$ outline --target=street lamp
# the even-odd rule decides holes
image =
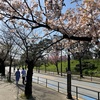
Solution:
[[[64,48],[65,43],[61,42],[61,49],[60,47],[61,53],[61,77],[62,75],[62,51]]]
[[[71,90],[71,75],[70,62],[70,49],[68,49],[68,62],[67,75],[67,97],[68,99],[72,99]],[[62,57],[61,59],[61,76],[62,74]],[[61,50],[60,48],[61,52],[61,58],[62,56],[62,51],[63,47],[62,49],[62,43],[61,45]],[[65,45],[66,44],[63,45],[64,47]]]
[[[82,63],[82,56],[83,55],[79,54],[79,61],[80,73],[80,79],[83,78],[83,74]],[[82,53],[82,52],[81,51],[81,53]]]
[[[61,77],[62,75],[62,42],[61,44]]]
[[[59,45],[57,45],[57,50],[61,51],[61,57],[60,55],[61,65],[61,77],[62,75],[62,51],[64,48],[62,43],[59,43]]]
[[[72,99],[71,90],[71,75],[70,62],[70,49],[68,49],[68,62],[67,75],[67,97],[68,99]]]

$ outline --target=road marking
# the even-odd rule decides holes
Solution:
[[[82,96],[83,99],[86,100],[97,100],[86,96]]]

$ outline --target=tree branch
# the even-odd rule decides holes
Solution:
[[[69,38],[69,36],[65,34],[64,33],[63,38],[71,39],[72,40],[76,40],[85,41],[89,41],[89,43],[92,39],[92,37],[83,37],[71,36]]]

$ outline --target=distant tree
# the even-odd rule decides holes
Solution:
[[[96,48],[94,51],[94,54],[95,58],[100,58],[100,48]]]
[[[9,72],[8,80],[11,81],[11,69],[13,62],[13,61],[15,57],[18,52],[17,51],[18,47],[15,46],[12,36],[10,34],[9,30],[3,28],[6,28],[6,26],[3,26],[2,30],[1,28],[0,42],[0,48],[1,46],[0,50],[1,52],[0,53],[1,57],[0,55],[1,62],[1,66],[3,71],[3,77],[5,74],[5,63],[8,62],[10,63],[8,63],[9,67],[9,71],[8,74]]]
[[[51,52],[49,57],[49,61],[56,66],[57,73],[59,76],[59,70],[58,66],[59,58],[59,52],[60,51],[56,50]]]
[[[89,62],[85,62],[83,61],[81,65],[82,67],[83,72],[85,70],[95,70],[97,67],[93,64]],[[75,69],[78,73],[80,70],[80,65],[78,63],[75,68]]]
[[[11,46],[9,42],[9,37],[5,35],[7,34],[4,33],[2,35],[1,33],[0,40],[0,65],[1,69],[0,67],[2,75],[3,76],[5,76],[5,62],[8,57],[9,57],[9,53],[11,49],[12,44]]]

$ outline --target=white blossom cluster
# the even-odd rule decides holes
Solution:
[[[18,24],[27,28],[34,27],[32,28],[39,27],[43,27],[48,29],[57,31],[63,33],[61,34],[66,34],[70,37],[71,36],[75,36],[80,37],[84,36],[89,37],[93,37],[93,39],[98,38],[100,38],[100,4],[100,0],[83,0],[82,4],[78,4],[80,5],[74,9],[71,8],[66,10],[65,14],[63,11],[63,4],[67,1],[61,0],[0,0],[0,20],[8,20],[11,22]],[[17,20],[19,21],[16,21]]]

